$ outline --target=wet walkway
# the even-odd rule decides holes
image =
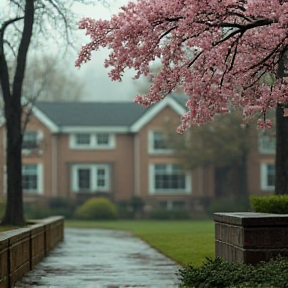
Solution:
[[[27,274],[16,286],[26,288],[32,288],[36,287],[47,288],[124,288],[130,287],[161,288],[173,288],[177,287],[178,280],[175,274],[180,267],[172,261],[161,254],[144,242],[127,232],[110,230],[94,229],[87,229],[65,228],[65,240],[50,253],[50,255],[37,265],[35,269]]]

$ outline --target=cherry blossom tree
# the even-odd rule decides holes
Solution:
[[[178,128],[179,133],[194,125],[199,125],[213,120],[214,116],[219,113],[226,113],[233,105],[243,110],[243,123],[247,121],[255,111],[259,111],[258,127],[263,129],[271,127],[272,123],[266,116],[268,109],[276,109],[277,144],[276,159],[276,181],[275,190],[277,194],[288,193],[288,104],[288,30],[288,1],[283,0],[149,0],[140,0],[127,3],[119,14],[112,16],[110,20],[94,20],[86,17],[79,22],[79,29],[86,29],[86,34],[91,37],[91,41],[81,49],[75,66],[80,66],[91,59],[92,53],[102,47],[110,48],[109,58],[105,60],[105,67],[113,67],[109,73],[110,79],[120,81],[125,69],[132,68],[136,71],[135,78],[149,74],[149,64],[157,59],[161,61],[161,70],[154,77],[148,94],[136,96],[134,101],[148,107],[154,103],[160,101],[178,86],[182,86],[183,90],[190,97],[186,104],[187,112],[183,115],[181,124]]]

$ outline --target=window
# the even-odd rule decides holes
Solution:
[[[109,134],[105,133],[101,133],[97,134],[97,145],[107,145],[105,146],[109,145]]]
[[[90,169],[83,169],[79,168],[77,172],[78,172],[78,186],[80,190],[90,190]]]
[[[275,182],[275,164],[266,163],[262,163],[261,166],[261,190],[268,191],[274,190]]]
[[[173,151],[169,148],[168,143],[164,132],[160,131],[149,131],[148,139],[149,143],[149,153],[170,153]]]
[[[180,192],[189,193],[191,192],[191,178],[189,174],[181,170],[179,166],[175,164],[152,164],[150,167],[150,189],[151,193],[165,192],[172,193],[176,193]]]
[[[70,148],[75,149],[111,149],[115,148],[115,135],[107,133],[99,133],[95,134],[87,133],[79,133],[75,134],[70,135]]]
[[[271,153],[275,153],[276,147],[276,142],[275,137],[272,136],[268,134],[267,133],[266,131],[262,131],[259,133],[258,140],[258,148],[260,153],[266,154]]]
[[[84,134],[76,134],[75,137],[75,141],[77,146],[90,146],[91,141],[90,138],[90,134],[86,134],[82,133]]]
[[[42,164],[23,164],[22,169],[22,186],[25,193],[42,193]]]
[[[33,149],[38,148],[38,132],[36,131],[25,131],[25,132],[23,136],[22,148],[25,149]]]
[[[83,191],[91,192],[96,191],[109,191],[109,165],[105,164],[77,164],[72,166],[72,189],[74,192]]]

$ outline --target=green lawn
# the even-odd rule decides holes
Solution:
[[[103,221],[70,221],[65,221],[65,227],[94,228],[100,228],[130,231],[136,236],[142,239],[161,252],[182,265],[193,263],[193,266],[200,266],[206,257],[214,257],[214,224],[212,220],[170,221],[153,221],[131,220]]]

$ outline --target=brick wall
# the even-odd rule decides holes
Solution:
[[[267,261],[280,253],[287,253],[288,249],[288,215],[269,214],[261,213],[249,213],[214,213],[215,229],[215,255],[231,262],[256,264],[260,261]]]
[[[49,251],[56,246],[59,242],[63,241],[64,235],[64,218],[59,216],[60,217],[52,217],[42,220],[37,220],[34,225],[27,227],[0,233],[0,288],[9,288],[13,287],[14,283],[22,278],[25,273],[33,269],[37,263],[41,261],[43,257],[48,255]]]

